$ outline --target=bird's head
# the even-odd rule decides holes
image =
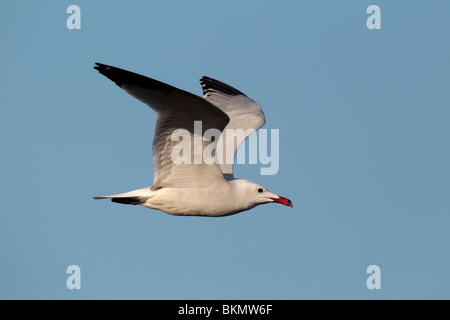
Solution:
[[[255,183],[245,180],[239,179],[233,181],[233,184],[236,184],[237,196],[241,201],[252,207],[262,204],[274,202],[275,203],[279,203],[288,206],[293,207],[293,203],[289,199],[275,194],[271,192],[265,187]]]

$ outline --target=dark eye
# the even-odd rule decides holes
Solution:
[[[258,188],[257,192],[258,191],[260,193],[264,192],[263,191],[263,189],[262,188]]]

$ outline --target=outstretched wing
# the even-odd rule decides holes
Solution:
[[[233,177],[233,167],[235,154],[239,146],[244,142],[247,137],[265,124],[265,117],[260,105],[256,102],[248,97],[243,93],[232,87],[220,81],[204,76],[200,80],[203,90],[204,98],[221,109],[229,116],[230,120],[228,124],[223,131],[217,145],[217,160],[224,175],[229,177]]]
[[[153,79],[134,73],[107,65],[96,63],[95,69],[114,82],[121,88],[131,95],[152,108],[157,113],[157,118],[153,143],[153,153],[155,174],[152,190],[164,187],[205,187],[216,179],[223,179],[220,167],[203,154],[204,148],[214,142],[203,139],[204,132],[209,129],[223,130],[229,121],[229,117],[222,110],[206,100],[198,96]],[[179,164],[174,163],[172,153],[174,148],[187,138],[190,138],[190,157],[186,158],[185,149],[174,155],[182,155],[185,160]],[[183,129],[188,134],[174,139],[172,133],[178,129]],[[201,121],[201,129],[194,130],[194,121]],[[201,163],[195,163],[199,158]]]

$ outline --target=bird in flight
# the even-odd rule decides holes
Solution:
[[[128,71],[96,62],[94,68],[132,96],[149,106],[156,112],[157,118],[153,143],[154,181],[152,186],[114,195],[93,197],[93,199],[110,199],[114,202],[123,204],[140,205],[174,215],[219,217],[235,214],[265,203],[279,203],[293,208],[293,203],[289,199],[277,195],[260,185],[247,180],[235,178],[233,172],[234,154],[241,143],[252,133],[265,124],[265,117],[260,105],[241,92],[224,83],[205,76],[200,79],[203,90],[204,98],[156,80]],[[183,154],[181,161],[174,156],[174,151],[179,143],[180,137],[174,139],[174,133],[184,133],[183,138],[190,138],[191,154]],[[219,139],[208,139],[208,132],[219,132]],[[240,142],[235,143],[236,131],[240,137]],[[230,132],[235,133],[232,139],[226,139]],[[216,161],[220,153],[223,160]],[[228,140],[233,140],[231,148]],[[232,161],[223,161],[224,157]],[[212,152],[205,152],[212,148]]]

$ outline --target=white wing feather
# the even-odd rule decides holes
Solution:
[[[215,164],[206,164],[203,155],[204,148],[211,143],[199,137],[202,141],[201,155],[202,164],[194,164],[195,153],[194,146],[194,121],[202,121],[202,134],[209,129],[223,130],[229,121],[229,117],[221,110],[203,98],[150,78],[114,67],[97,63],[96,69],[115,83],[129,94],[148,105],[157,113],[157,119],[153,144],[153,152],[155,175],[152,191],[164,187],[191,188],[205,187],[215,180],[224,179],[219,166]],[[171,155],[173,148],[180,142],[171,140],[172,132],[177,129],[185,129],[189,131],[191,142],[191,164],[174,164]]]
[[[223,174],[230,177],[233,177],[233,167],[235,154],[240,145],[248,138],[248,136],[257,130],[265,124],[265,117],[260,105],[256,102],[248,97],[243,93],[232,87],[220,81],[204,76],[200,80],[203,90],[204,98],[221,109],[229,116],[230,120],[222,133],[217,145],[217,153],[218,161]]]

